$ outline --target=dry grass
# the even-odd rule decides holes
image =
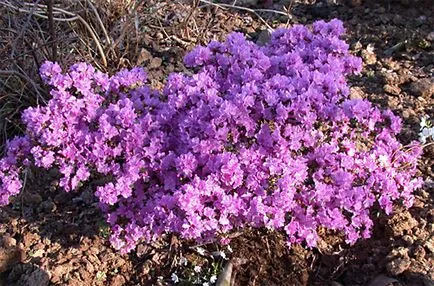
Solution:
[[[46,60],[58,61],[62,66],[67,66],[74,62],[81,61],[87,61],[103,71],[112,71],[118,68],[121,56],[116,47],[121,41],[111,36],[118,34],[116,30],[125,30],[131,26],[121,19],[130,19],[129,15],[134,11],[139,1],[126,0],[108,1],[98,0],[94,3],[89,0],[69,0],[65,1],[45,0],[30,1],[0,0],[0,151],[9,137],[22,132],[20,124],[20,114],[24,108],[45,102],[47,91],[41,83],[38,73],[39,66]]]

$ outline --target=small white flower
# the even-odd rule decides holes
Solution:
[[[428,137],[429,137],[431,133],[431,129],[429,128],[424,128],[421,133],[423,136]]]
[[[185,257],[181,256],[179,261],[179,265],[184,265],[184,266],[188,264],[188,261]]]
[[[426,137],[421,134],[419,134],[419,141],[423,144],[427,143],[426,142]]]
[[[205,249],[201,248],[202,247],[197,247],[196,251],[201,255],[205,255],[205,251],[206,253]]]
[[[217,280],[217,276],[216,275],[212,275],[210,278],[210,282],[209,280],[210,283],[215,283]]]
[[[195,272],[197,273],[201,272],[201,267],[199,266],[195,266],[194,269]]]
[[[373,43],[372,45],[371,43],[367,45],[366,50],[368,53],[373,53],[375,49]]]
[[[425,129],[423,128],[428,127],[427,122],[428,117],[425,116],[421,118],[420,126],[420,130]]]
[[[207,282],[205,282],[201,285],[205,286],[209,286],[210,284]]]
[[[227,259],[226,254],[222,251],[216,251],[218,252],[214,252],[213,255],[214,256],[218,257],[219,256],[223,258],[223,259]]]
[[[231,253],[233,253],[233,250],[230,245],[227,245],[227,250]]]
[[[177,275],[175,274],[177,273],[172,273],[171,278],[172,282],[177,283],[179,282],[179,279]]]
[[[381,166],[385,167],[388,166],[388,156],[384,155],[380,155],[378,159],[379,162]]]

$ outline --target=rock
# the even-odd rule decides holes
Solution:
[[[402,258],[397,258],[387,263],[386,267],[388,272],[393,275],[398,275],[402,273],[408,269],[410,267],[411,263],[410,259],[407,257],[400,257]]]
[[[365,64],[370,65],[372,65],[376,63],[377,61],[376,54],[370,49],[368,48],[361,51],[361,55]]]
[[[424,243],[424,247],[428,249],[430,252],[434,254],[434,236],[432,236]]]
[[[8,285],[22,286],[26,286],[30,285],[35,286],[45,286],[49,284],[50,278],[47,273],[43,270],[34,265],[30,264],[21,264],[15,266],[9,274],[7,279],[9,284]]]
[[[91,274],[95,272],[95,266],[94,268],[93,264],[86,260],[86,269],[90,274],[91,272]]]
[[[110,284],[112,286],[120,286],[125,285],[126,281],[123,275],[118,275],[114,277],[113,277]]]
[[[427,40],[432,41],[434,41],[434,31],[430,33],[427,35]]]
[[[148,62],[153,58],[152,55],[147,49],[143,48],[142,48],[137,59],[136,64],[137,65],[139,66],[146,62]]]
[[[402,236],[402,235],[406,233],[404,232],[410,230],[416,226],[418,225],[418,223],[407,210],[402,212],[399,212],[390,218],[387,227],[388,225],[388,230],[395,236]]]
[[[362,88],[355,86],[357,87],[351,87],[350,90],[350,99],[363,99],[364,97],[364,90],[363,92]]]
[[[45,250],[43,249],[39,249],[37,250],[33,253],[32,257],[43,257],[45,253]]]
[[[29,247],[35,244],[40,241],[40,236],[36,233],[25,233],[23,237],[23,244],[27,247]]]
[[[34,265],[28,264],[21,264],[16,266],[15,266],[7,278],[9,285],[22,286],[26,286],[30,285],[35,286],[44,286],[49,285],[49,276],[46,272],[39,268]]]
[[[392,284],[399,281],[393,278],[388,277],[384,275],[378,275],[367,285],[370,286],[383,286],[394,285]]]
[[[398,86],[386,84],[386,85],[383,86],[384,92],[397,96],[401,93],[401,89]]]
[[[425,98],[431,97],[434,93],[434,78],[425,78],[418,80],[410,84],[410,90],[411,94],[412,94],[419,97],[427,97]]]
[[[51,282],[56,283],[60,282],[64,279],[62,278],[68,271],[69,273],[67,264],[63,264],[55,267],[51,272]]]
[[[409,235],[404,235],[402,238],[403,241],[405,241],[405,243],[409,246],[413,245],[414,241],[414,239]]]
[[[92,280],[93,276],[93,274],[89,273],[86,269],[82,268],[79,268],[78,271],[83,281],[87,281]]]
[[[21,248],[16,247],[12,247],[14,248],[0,248],[0,273],[6,272],[7,271],[11,269],[16,265],[20,263],[24,260],[24,253]]]
[[[71,193],[68,193],[63,191],[61,192],[55,196],[54,201],[57,204],[65,204],[71,201],[73,196]]]
[[[150,68],[153,69],[159,68],[162,64],[162,59],[158,57],[156,57],[152,59],[149,65]]]
[[[28,205],[39,205],[42,201],[42,196],[36,193],[25,193],[25,195],[23,197],[23,201]]]
[[[363,0],[346,0],[346,4],[350,6],[351,7],[357,7],[362,5],[363,4]]]
[[[425,247],[423,247],[419,245],[419,246],[416,247],[413,252],[413,256],[419,261],[421,261],[425,258],[426,252],[424,248]]]
[[[314,5],[316,6],[312,6],[308,7],[308,13],[309,13],[315,18],[327,18],[331,12],[329,7],[324,5]]]
[[[2,238],[2,243],[4,247],[8,249],[8,248],[12,248],[16,246],[17,242],[16,243],[16,239],[12,238],[11,236],[6,234]]]
[[[220,274],[217,281],[216,285],[219,286],[229,286],[232,284],[230,283],[232,276],[233,264],[230,262],[228,262],[226,266],[225,266],[223,270]]]
[[[249,5],[254,6],[258,5],[258,2],[260,1],[256,0],[238,0],[237,3],[241,5]]]
[[[39,211],[41,211],[45,213],[50,213],[54,212],[57,208],[55,204],[55,203],[50,200],[47,200],[42,202],[39,207]]]
[[[256,44],[260,46],[264,46],[270,41],[271,37],[271,31],[269,29],[265,29],[261,31],[260,31],[257,38],[256,43]]]

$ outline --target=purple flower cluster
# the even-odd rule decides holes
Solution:
[[[422,150],[418,144],[406,151],[394,136],[400,131],[401,121],[392,112],[379,110],[368,101],[350,99],[346,77],[361,70],[361,60],[349,54],[348,45],[339,38],[345,30],[339,20],[315,22],[311,30],[303,26],[276,30],[265,47],[258,47],[238,33],[231,33],[225,42],[212,42],[206,47],[197,47],[185,57],[185,64],[196,71],[192,76],[171,74],[163,91],[155,91],[146,86],[146,75],[142,69],[123,70],[111,77],[84,63],[75,64],[64,74],[56,63],[47,62],[41,68],[41,76],[52,87],[49,105],[26,109],[22,117],[27,127],[27,136],[10,141],[7,155],[0,163],[0,204],[8,204],[8,197],[17,193],[21,187],[19,173],[31,163],[43,168],[57,167],[62,174],[61,185],[66,191],[74,190],[92,178],[103,177],[106,183],[98,187],[95,193],[112,229],[111,244],[123,252],[131,251],[140,240],[148,242],[166,233],[176,233],[187,239],[206,241],[222,238],[233,230],[245,227],[262,227],[287,232],[288,244],[305,242],[309,247],[314,247],[318,239],[317,229],[322,228],[343,231],[350,245],[360,238],[369,238],[373,223],[369,214],[376,203],[389,215],[395,202],[402,202],[409,208],[413,201],[413,191],[421,185],[421,179],[415,178],[416,162]]]

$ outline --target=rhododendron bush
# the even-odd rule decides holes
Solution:
[[[200,241],[224,240],[231,231],[247,227],[262,227],[286,232],[288,244],[303,243],[313,248],[319,238],[317,232],[319,227],[344,232],[348,243],[370,236],[373,224],[369,214],[374,206],[378,206],[390,214],[395,203],[403,203],[407,208],[413,204],[413,191],[421,185],[421,180],[415,177],[417,159],[421,152],[419,144],[406,149],[395,139],[401,128],[401,120],[389,110],[381,111],[366,100],[350,99],[346,77],[361,70],[361,60],[349,54],[348,46],[340,37],[345,30],[339,20],[314,22],[312,29],[302,26],[275,30],[269,43],[261,47],[249,41],[240,33],[231,33],[225,42],[212,42],[206,47],[197,47],[185,57],[185,64],[195,72],[191,75],[171,74],[162,92],[146,86],[146,73],[140,68],[121,71],[111,77],[84,63],[75,64],[65,73],[56,63],[46,62],[40,69],[41,76],[51,88],[51,99],[46,106],[37,106],[24,111],[22,118],[26,126],[26,135],[9,141],[5,157],[0,162],[0,203],[4,205],[22,188],[20,177],[25,169],[33,165],[47,169],[55,167],[61,172],[60,186],[67,192],[79,189],[82,184],[95,178],[104,178],[104,182],[94,190],[113,232],[110,239],[113,246],[123,252],[131,251],[138,242],[156,239],[165,233],[179,234],[182,238]]]

